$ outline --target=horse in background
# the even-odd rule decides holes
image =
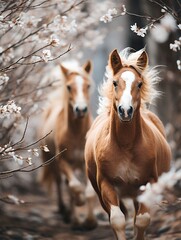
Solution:
[[[76,229],[82,227],[90,229],[94,228],[97,224],[93,212],[93,204],[92,202],[95,195],[94,191],[91,185],[86,177],[85,170],[84,150],[86,134],[92,123],[92,116],[90,112],[90,90],[93,83],[91,77],[92,63],[89,61],[80,67],[76,61],[61,63],[52,73],[53,78],[61,80],[55,83],[56,90],[49,96],[48,101],[49,105],[45,111],[42,122],[41,136],[45,136],[49,131],[54,130],[43,140],[43,144],[47,145],[50,151],[46,152],[42,151],[42,156],[44,162],[66,149],[63,153],[59,155],[58,159],[54,161],[50,164],[42,168],[41,182],[47,185],[48,189],[51,190],[53,182],[56,186],[59,212],[62,214],[64,222],[71,222],[72,228]],[[77,206],[82,206],[86,201],[88,208],[87,217],[83,223],[80,223],[79,215],[77,212]],[[64,193],[62,189],[63,185],[62,182],[63,176],[68,188],[69,206],[65,205]]]
[[[170,170],[171,151],[165,136],[164,126],[160,120],[154,113],[149,110],[147,106],[159,93],[155,88],[155,83],[159,81],[158,72],[154,69],[150,69],[148,65],[148,56],[144,49],[131,53],[130,48],[127,48],[119,54],[116,49],[110,54],[107,69],[107,80],[105,80],[100,90],[102,96],[100,99],[100,106],[98,110],[99,114],[93,123],[87,135],[87,139],[85,147],[85,152],[86,168],[88,176],[98,196],[102,206],[109,216],[110,224],[118,240],[125,240],[125,226],[126,208],[122,201],[125,198],[132,198],[135,209],[134,226],[135,240],[144,240],[144,233],[150,222],[150,211],[147,206],[137,201],[137,197],[140,193],[140,186],[155,182],[162,173]]]

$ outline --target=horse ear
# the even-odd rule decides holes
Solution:
[[[148,56],[145,50],[144,50],[138,58],[137,61],[136,65],[137,65],[139,69],[143,71],[147,66],[148,64]]]
[[[69,73],[69,70],[61,64],[60,63],[60,68],[63,73],[65,77],[67,77]]]
[[[110,54],[109,59],[109,63],[113,71],[114,76],[122,67],[122,64],[121,59],[117,50],[116,48],[115,50],[113,50]]]
[[[92,68],[92,64],[90,60],[89,60],[83,65],[83,69],[89,74],[91,72]]]

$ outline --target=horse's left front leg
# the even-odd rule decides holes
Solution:
[[[144,236],[145,231],[148,226],[150,222],[150,215],[149,210],[144,204],[140,203],[134,202],[135,210],[135,216],[134,221],[135,231],[136,237],[135,235],[135,240],[143,240],[145,239]]]

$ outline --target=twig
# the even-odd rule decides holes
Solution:
[[[52,162],[61,154],[67,150],[68,149],[65,149],[63,150],[48,160],[41,164],[36,167],[30,169],[26,169],[31,166],[28,165],[17,169],[11,170],[0,172],[0,179],[8,178],[14,175],[14,173],[21,172],[31,172],[36,170],[40,168],[48,165]]]

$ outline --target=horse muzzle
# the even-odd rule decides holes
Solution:
[[[75,111],[75,114],[77,118],[82,118],[87,114],[88,110],[87,106],[81,107],[79,107],[77,106],[74,111]]]
[[[131,120],[133,116],[133,111],[134,113],[133,108],[131,105],[128,109],[126,109],[121,106],[119,106],[118,109],[118,115],[122,122],[123,121],[131,121]]]

